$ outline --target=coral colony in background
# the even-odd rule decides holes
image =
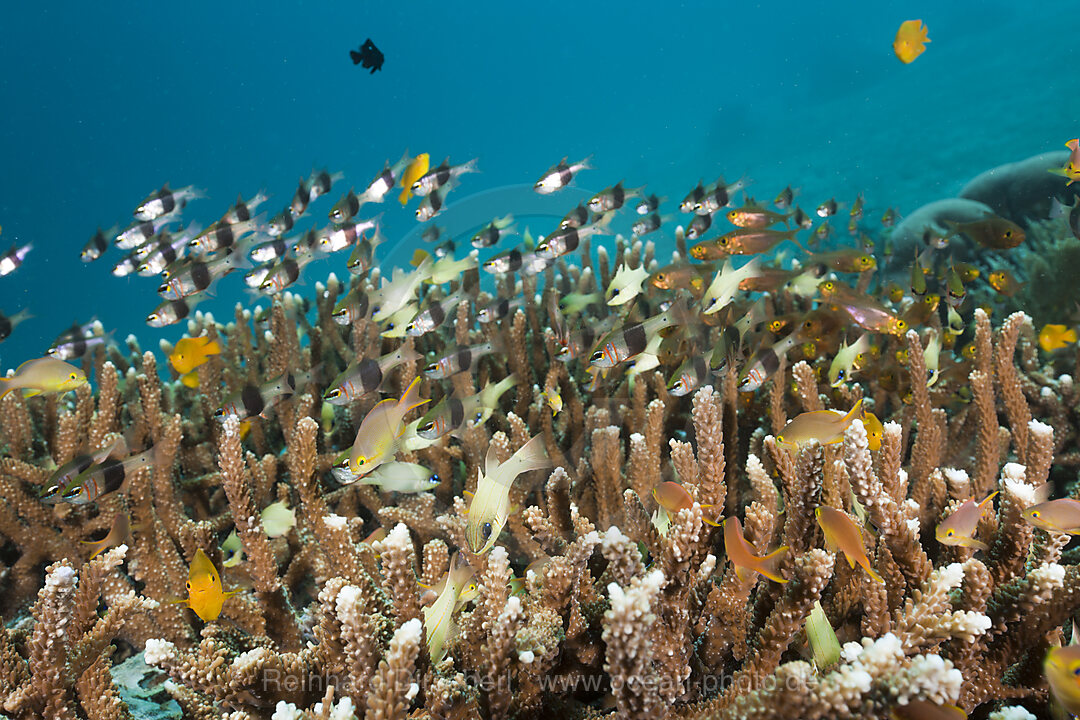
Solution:
[[[29,358],[0,383],[0,608],[0,712],[11,718],[862,718],[1061,717],[1080,708],[1080,647],[1072,620],[1080,607],[1079,486],[1076,287],[1063,272],[1080,254],[1077,142],[1065,150],[990,170],[950,197],[901,216],[857,199],[803,199],[789,187],[768,203],[740,183],[698,184],[680,205],[619,182],[543,226],[526,227],[507,206],[470,232],[450,237],[438,224],[449,194],[476,166],[406,156],[328,210],[317,198],[342,188],[341,176],[316,171],[268,221],[262,193],[204,228],[179,216],[211,205],[195,187],[159,189],[137,206],[131,227],[97,234],[82,252],[87,263],[123,250],[116,272],[163,276],[148,323],[187,332],[156,352],[113,342],[98,322],[73,327],[43,357]],[[401,203],[428,225],[410,266],[379,265],[380,222],[358,219],[371,203]],[[225,322],[192,309],[218,278],[241,269],[257,298]],[[534,191],[557,196],[593,163],[562,160],[539,178]],[[910,63],[922,50],[926,29],[915,25],[896,40]],[[303,295],[285,289],[330,264],[336,272]],[[0,261],[7,274],[35,257],[18,247]],[[676,248],[661,257],[649,234],[666,232]],[[330,225],[304,232],[302,222],[329,211]],[[28,317],[12,312],[5,334]]]

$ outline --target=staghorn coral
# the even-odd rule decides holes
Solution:
[[[266,331],[242,308],[228,325],[197,312],[188,331],[218,336],[224,351],[199,373],[199,392],[159,376],[162,359],[137,347],[91,356],[101,390],[65,398],[0,399],[0,474],[4,633],[0,647],[0,685],[10,717],[125,717],[124,699],[109,683],[109,663],[141,651],[187,716],[203,718],[514,718],[575,717],[790,718],[886,716],[893,706],[915,700],[957,703],[969,711],[1005,713],[1004,700],[1045,714],[1047,691],[1034,666],[1080,607],[1080,569],[1062,537],[1033,530],[1021,517],[1037,486],[1076,464],[1076,389],[1060,367],[1031,360],[1026,318],[1011,315],[994,333],[988,314],[976,311],[976,356],[928,389],[922,353],[927,338],[914,332],[886,342],[889,353],[908,350],[909,368],[894,388],[858,388],[884,422],[880,449],[872,451],[864,425],[854,421],[838,445],[811,444],[791,453],[771,437],[802,410],[850,407],[853,398],[822,381],[825,359],[794,361],[756,398],[739,394],[731,371],[683,399],[667,395],[661,373],[617,374],[587,390],[575,365],[555,365],[546,304],[532,305],[478,331],[461,310],[452,334],[408,340],[429,358],[490,336],[512,348],[506,358],[486,358],[453,386],[461,393],[516,373],[519,382],[487,423],[466,428],[457,439],[401,455],[438,471],[442,483],[426,496],[383,493],[362,484],[336,485],[328,471],[378,397],[364,396],[323,424],[322,383],[303,388],[243,435],[240,423],[213,419],[215,406],[245,383],[285,369],[339,371],[358,353],[374,358],[398,346],[366,319],[341,327],[329,317],[342,285],[326,283],[313,322],[294,320],[300,300],[286,293],[272,306]],[[424,648],[423,609],[450,565],[451,552],[464,547],[465,490],[473,490],[489,446],[501,460],[539,433],[555,467],[520,478],[511,491],[513,513],[495,550],[473,559],[479,590],[457,613],[445,659],[433,664]],[[139,471],[122,491],[85,506],[42,506],[35,497],[53,465],[106,443],[124,429],[133,450],[156,447],[155,467]],[[823,502],[868,517],[878,532],[865,534],[867,555],[886,583],[880,586],[827,550],[812,513]],[[737,577],[724,553],[723,532],[705,521],[738,515],[757,554],[788,546],[779,569],[788,584]],[[183,596],[188,564],[201,547],[222,571],[227,597],[220,620],[206,624],[172,600]],[[933,528],[954,506],[997,490],[1000,498],[978,531],[991,547],[982,554],[937,543]],[[817,600],[844,645],[842,659],[829,669],[809,664],[802,624]],[[134,518],[131,542],[84,564],[91,551],[79,542],[104,531],[121,509]],[[681,481],[692,500],[662,531],[653,523],[655,483]],[[261,509],[282,499],[296,509],[296,527],[283,537],[267,538],[259,520]],[[597,286],[591,267],[529,280],[587,291]],[[245,555],[241,566],[223,568],[220,544],[235,527]],[[420,369],[413,362],[390,374],[385,394],[399,394]],[[533,385],[559,385],[565,409],[553,417]],[[635,243],[616,253],[635,267],[653,250]],[[975,402],[958,408],[951,395],[970,381]],[[438,398],[449,389],[424,378],[422,396]],[[611,273],[606,250],[595,262],[601,281]],[[780,296],[771,300],[778,315],[797,301]]]

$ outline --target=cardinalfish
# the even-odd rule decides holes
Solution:
[[[247,384],[226,399],[223,405],[214,411],[214,417],[222,422],[231,415],[241,421],[257,416],[265,419],[269,410],[288,398],[312,381],[318,371],[314,369],[301,373],[286,372],[262,385]]]
[[[875,299],[855,291],[849,287],[834,280],[826,280],[818,286],[824,299],[845,311],[852,321],[864,329],[879,333],[891,334],[899,336],[905,333],[908,327],[906,322],[889,311]]]
[[[1051,648],[1044,661],[1043,667],[1051,692],[1055,698],[1067,712],[1074,714],[1080,713],[1080,644],[1071,644],[1067,646]]]
[[[552,260],[577,250],[582,240],[597,235],[608,235],[612,232],[608,229],[606,219],[581,227],[556,230],[542,239],[536,246],[536,253],[539,257]]]
[[[93,560],[98,555],[108,549],[128,542],[131,534],[130,517],[127,512],[118,512],[115,517],[109,531],[103,539],[95,541],[79,541],[84,544],[94,549],[89,559]]]
[[[873,256],[856,249],[851,248],[836,251],[813,254],[807,263],[819,263],[827,266],[838,272],[849,273],[860,273],[875,269],[876,261]]]
[[[23,398],[46,394],[66,393],[88,383],[85,373],[80,369],[64,361],[50,357],[45,357],[25,361],[17,367],[12,377],[0,377],[0,398],[16,390],[21,391]]]
[[[605,296],[608,306],[614,306],[623,305],[637,297],[643,290],[643,284],[650,274],[642,265],[631,270],[625,263],[619,266],[608,287]]]
[[[832,552],[843,551],[850,567],[854,567],[857,562],[876,583],[884,584],[884,580],[871,566],[865,551],[863,542],[862,531],[846,513],[828,506],[821,506],[815,509],[815,517],[824,534],[826,544]]]
[[[785,357],[787,353],[799,340],[798,330],[775,343],[770,347],[759,349],[745,365],[740,375],[738,389],[742,392],[753,392],[760,388],[762,384],[778,370],[780,365],[780,358]]]
[[[592,353],[589,361],[592,366],[600,368],[611,368],[645,350],[651,338],[665,328],[675,325],[686,325],[689,318],[685,300],[680,298],[667,311],[641,322],[626,326],[613,332],[602,342],[601,347]]]
[[[635,206],[635,211],[638,215],[645,216],[655,212],[667,199],[666,197],[659,197],[654,193],[640,199]]]
[[[764,299],[760,297],[742,316],[732,324],[724,324],[722,328],[718,339],[711,352],[709,359],[709,367],[714,370],[722,368],[729,362],[733,362],[741,350],[747,334],[752,329],[764,322],[766,318],[766,311]],[[687,392],[693,389],[689,388]]]
[[[27,310],[23,309],[10,316],[6,316],[0,312],[0,342],[10,336],[15,327],[34,316]],[[55,356],[51,348],[50,350],[50,356]]]
[[[689,240],[695,240],[703,236],[711,226],[712,220],[712,215],[695,215],[685,230],[685,237]]]
[[[908,64],[912,62],[925,51],[925,44],[931,42],[928,37],[928,30],[921,20],[907,20],[901,24],[894,39],[893,46],[894,53],[901,62]]]
[[[797,242],[796,237],[797,230],[782,231],[752,228],[739,228],[712,240],[699,243],[690,249],[689,254],[695,259],[705,261],[719,260],[732,255],[746,255],[766,253],[782,242],[787,241]]]
[[[198,387],[198,375],[192,375],[197,369],[207,362],[211,356],[219,355],[221,351],[220,345],[217,341],[205,336],[193,338],[183,338],[177,342],[168,358],[171,365],[182,377],[182,382],[189,387]],[[194,385],[190,382],[194,377]]]
[[[414,350],[404,345],[378,359],[370,358],[357,358],[340,374],[335,378],[323,397],[324,402],[339,406],[344,406],[380,388],[390,371],[401,364],[414,362],[422,357]]]
[[[21,247],[17,247],[14,243],[9,251],[0,256],[0,277],[11,274],[21,266],[26,256],[32,249],[32,244],[27,244]]]
[[[126,453],[126,443],[123,437],[118,437],[109,444],[94,452],[77,455],[52,473],[39,492],[39,500],[45,504],[54,504],[61,501],[63,493],[70,483],[72,479],[89,468],[100,464],[116,452],[122,449]]]
[[[616,185],[607,188],[592,196],[586,203],[587,208],[596,214],[621,209],[628,199],[643,197],[643,187],[629,189],[623,188],[623,182],[619,181]]]
[[[152,193],[139,204],[133,213],[135,218],[140,221],[149,221],[170,213],[179,208],[183,208],[189,200],[205,197],[205,192],[189,186],[173,191],[167,182],[161,189]]]
[[[151,467],[155,459],[154,449],[152,448],[138,454],[121,460],[107,458],[99,464],[87,468],[71,479],[61,495],[61,501],[72,505],[83,505],[96,501],[103,496],[121,489],[137,471]]]
[[[1025,231],[1021,227],[1007,219],[995,216],[991,216],[980,220],[964,223],[945,221],[946,226],[950,229],[950,235],[962,234],[967,236],[985,248],[994,249],[1010,249],[1019,246],[1025,239]]]
[[[487,305],[477,310],[476,318],[479,323],[486,324],[497,321],[508,316],[512,310],[524,305],[524,298],[520,296],[512,298],[498,298]]]
[[[1062,533],[1073,535],[1080,535],[1080,502],[1071,498],[1063,498],[1039,503],[1025,509],[1022,515],[1028,523],[1047,532]]]
[[[589,218],[589,212],[583,203],[579,203],[576,207],[569,211],[559,222],[558,227],[560,229],[576,228],[588,224]]]
[[[331,315],[335,323],[341,325],[350,325],[357,320],[366,316],[370,307],[370,298],[364,290],[362,285],[356,285],[336,303],[332,311]]]
[[[816,209],[816,213],[819,217],[824,218],[832,217],[837,214],[842,205],[837,202],[834,197],[820,204]]]
[[[91,262],[100,258],[108,248],[109,244],[109,238],[114,237],[118,228],[114,226],[107,231],[103,230],[99,227],[95,233],[82,249],[80,253],[80,259],[84,262]]]
[[[186,600],[173,601],[189,606],[205,623],[215,621],[220,616],[225,599],[238,593],[240,591],[223,591],[221,579],[217,569],[202,549],[198,548],[190,566],[186,589],[189,595]]]
[[[415,378],[403,394],[399,400],[386,399],[379,402],[371,409],[359,426],[356,437],[348,456],[348,468],[354,475],[366,475],[381,464],[390,460],[396,452],[397,442],[402,433],[404,416],[411,410],[430,401],[419,397],[419,378]]]
[[[406,169],[411,162],[407,150],[398,162],[392,165],[387,161],[383,169],[369,184],[362,194],[356,197],[356,211],[361,206],[369,202],[381,203],[395,186]],[[355,210],[349,216],[355,215]],[[333,222],[339,222],[332,217]]]
[[[261,228],[263,215],[256,218],[238,223],[226,225],[219,222],[212,224],[205,230],[189,241],[188,246],[192,251],[203,255],[234,246],[243,237],[250,233],[256,232]]]
[[[423,197],[428,195],[464,174],[478,172],[476,158],[460,165],[451,166],[447,157],[440,165],[427,171],[412,184],[411,189],[413,194]]]
[[[973,548],[985,551],[989,549],[989,545],[974,538],[977,527],[986,510],[992,508],[992,500],[998,493],[994,492],[977,505],[973,499],[968,499],[947,518],[938,524],[935,533],[937,541],[945,545]]]
[[[862,401],[860,397],[846,414],[839,411],[827,410],[806,412],[802,413],[787,423],[776,437],[777,444],[796,448],[812,441],[817,441],[823,445],[834,444],[842,441],[844,433],[854,420],[860,418],[862,413]]]
[[[741,524],[737,517],[731,517],[724,520],[724,541],[727,557],[731,560],[738,579],[745,583],[756,573],[774,582],[785,583],[789,581],[780,575],[777,567],[788,550],[787,546],[782,546],[763,556],[754,555],[754,549],[745,538]]]
[[[987,279],[988,283],[1001,295],[1007,297],[1012,297],[1018,293],[1022,288],[1024,283],[1016,279],[1014,275],[1008,270],[997,270],[988,274]]]
[[[1077,333],[1075,328],[1068,327],[1062,324],[1046,324],[1041,330],[1038,337],[1038,341],[1041,348],[1046,352],[1051,352],[1066,347],[1070,344],[1077,342]]]
[[[316,253],[324,255],[338,252],[357,245],[367,231],[374,230],[377,237],[379,217],[372,219],[349,223],[340,227],[330,227],[317,232],[309,231],[302,236],[301,240],[293,246],[294,253],[298,255],[309,253]],[[365,249],[373,253],[374,245]]]
[[[691,264],[683,262],[666,266],[654,272],[648,279],[648,283],[657,289],[670,290],[684,289],[689,290],[699,296],[706,286],[706,278],[714,272],[715,268],[712,264]]]
[[[399,201],[402,206],[406,205],[412,194],[412,186],[423,176],[428,172],[430,163],[429,153],[421,153],[413,159],[405,169],[400,178],[399,184],[403,189],[399,196]]]
[[[672,521],[672,517],[682,510],[691,508],[695,502],[693,498],[683,485],[676,482],[667,481],[657,485],[652,489],[652,494],[658,505],[656,513],[653,517],[653,524],[662,535],[666,535]],[[703,514],[702,521],[714,527],[719,527],[721,524]],[[712,504],[703,504],[701,509],[714,508]]]
[[[423,373],[427,378],[439,380],[448,378],[458,373],[469,371],[480,358],[500,350],[496,341],[489,341],[477,345],[461,348],[429,364],[424,368]]]
[[[426,415],[421,420],[416,433],[421,437],[433,440],[450,433],[456,433],[465,427],[472,427],[486,422],[497,407],[499,400],[503,394],[515,385],[517,378],[512,374],[497,383],[488,383],[480,392],[462,400],[449,396],[445,397]]]
[[[486,553],[493,547],[508,518],[510,510],[509,492],[515,479],[523,473],[548,467],[552,464],[545,452],[542,435],[537,435],[515,452],[509,459],[502,463],[497,460],[495,444],[490,445],[485,460],[485,467],[479,471],[476,491],[471,500],[465,534],[470,551],[478,555]]]
[[[581,161],[569,164],[567,156],[546,171],[534,184],[534,191],[540,194],[551,194],[568,186],[578,172],[592,168],[590,163],[591,155]]]
[[[712,187],[706,189],[703,195],[695,204],[693,210],[698,216],[712,215],[724,207],[729,205],[735,193],[745,187],[746,181],[740,180],[728,185],[721,176]]]
[[[665,221],[671,220],[671,217],[667,216],[662,217],[657,213],[652,213],[639,220],[634,222],[631,228],[633,234],[639,236],[643,236],[659,230]]]
[[[456,629],[452,614],[465,603],[461,596],[472,594],[476,584],[473,580],[475,572],[464,555],[460,551],[453,554],[449,571],[434,589],[438,596],[431,605],[423,608],[425,634],[431,661],[437,664],[444,656],[447,642],[456,635]]]
[[[495,218],[480,230],[474,234],[470,241],[472,246],[479,249],[494,247],[504,238],[515,233],[514,219],[512,213],[500,218]]]
[[[408,323],[405,329],[406,334],[413,337],[420,337],[441,327],[448,318],[457,314],[459,306],[463,303],[468,304],[470,299],[462,289],[459,289],[441,300],[431,302]]]

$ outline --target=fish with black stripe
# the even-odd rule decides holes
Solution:
[[[312,370],[297,374],[287,372],[261,385],[247,384],[227,398],[221,407],[214,411],[214,418],[223,422],[228,416],[234,416],[240,421],[257,416],[265,418],[268,411],[284,400],[290,397],[314,379],[317,371]]]
[[[13,243],[9,251],[0,257],[0,276],[5,276],[11,274],[22,265],[27,254],[33,249],[30,243],[20,247]]]
[[[99,227],[96,232],[86,244],[81,251],[80,256],[82,262],[91,262],[100,258],[108,248],[109,244],[109,237],[114,237],[116,232],[116,227],[104,231]]]
[[[335,323],[341,325],[350,325],[356,320],[367,316],[370,304],[369,297],[361,285],[356,285],[343,297],[335,305],[332,312],[332,317]]]
[[[407,326],[405,331],[408,336],[418,337],[441,327],[450,316],[456,315],[458,306],[463,302],[468,303],[468,299],[465,293],[459,289],[442,300],[431,303],[414,318]]]
[[[205,197],[204,191],[189,186],[173,191],[167,182],[161,189],[152,193],[142,201],[133,213],[135,218],[141,221],[152,220],[168,214],[177,209],[182,209],[188,201]]]
[[[115,236],[114,243],[119,250],[132,250],[142,245],[160,232],[167,225],[179,221],[179,214],[175,212],[158,217],[152,220],[138,221],[129,226]]]
[[[226,254],[209,262],[197,259],[193,260],[177,271],[170,269],[168,279],[158,289],[159,294],[167,300],[177,300],[208,289],[216,280],[234,271],[252,267],[240,250],[231,250]]]
[[[581,241],[594,235],[607,235],[612,233],[607,227],[606,222],[602,220],[582,227],[557,230],[544,238],[536,247],[536,253],[539,257],[550,260],[575,251],[579,246]]]
[[[459,349],[438,359],[424,368],[423,374],[430,379],[445,379],[461,372],[471,371],[479,359],[495,352],[502,352],[495,340]]]
[[[91,467],[102,463],[121,447],[125,449],[121,451],[126,453],[126,444],[123,437],[118,437],[112,442],[95,452],[78,454],[66,463],[55,470],[39,491],[38,498],[43,504],[52,505],[63,501],[63,494],[70,484],[72,479]]]
[[[288,254],[289,248],[293,243],[287,238],[277,235],[273,239],[255,245],[250,249],[249,254],[253,261],[260,263],[272,262],[284,257]]]
[[[114,459],[106,459],[101,463],[87,468],[71,479],[61,495],[61,502],[76,505],[82,505],[94,502],[103,496],[122,489],[135,474],[142,469],[152,467],[155,460],[155,447],[122,460]]]
[[[524,305],[524,298],[519,296],[514,298],[500,298],[495,300],[477,311],[477,318],[478,322],[486,324],[499,320],[509,315],[510,311]]]
[[[27,309],[23,309],[10,316],[6,316],[0,311],[0,342],[10,336],[15,327],[21,323],[33,317]]]
[[[689,314],[684,297],[680,298],[665,311],[642,322],[631,324],[612,332],[592,354],[590,358],[590,365],[601,368],[610,368],[644,351],[653,337],[666,327],[687,325],[689,321]]]
[[[164,301],[151,313],[147,317],[147,324],[152,327],[163,327],[174,324],[188,317],[195,306],[206,297],[197,293],[180,299]]]
[[[160,235],[135,251],[135,256],[143,258],[136,270],[138,275],[145,277],[159,274],[167,267],[185,256],[187,243],[191,239],[183,234],[175,238],[165,230]]]
[[[551,194],[568,186],[576,174],[582,170],[593,169],[590,163],[592,155],[579,162],[567,163],[568,156],[564,156],[562,160],[547,170],[534,185],[534,190],[540,194]]]
[[[324,401],[333,405],[344,406],[380,388],[389,373],[399,365],[416,361],[421,357],[414,349],[403,345],[396,350],[386,354],[377,360],[373,358],[359,358],[353,361],[333,382],[323,397]]]
[[[760,388],[764,382],[779,369],[781,357],[786,356],[787,352],[799,341],[797,330],[769,347],[760,349],[746,364],[740,375],[739,392],[751,392]]]
[[[233,246],[242,237],[249,233],[258,231],[263,215],[258,216],[260,217],[234,224],[223,224],[219,222],[212,225],[189,242],[189,246],[193,251],[204,254]]]
[[[463,174],[478,172],[476,167],[477,159],[475,158],[463,164],[451,166],[448,157],[438,166],[430,170],[414,182],[411,187],[412,193],[421,197],[426,196]],[[434,241],[434,239],[425,238],[425,240]]]
[[[295,283],[299,278],[303,268],[315,259],[315,255],[302,255],[295,258],[285,257],[275,263],[263,281],[259,286],[259,290],[269,295],[274,295]]]
[[[250,201],[244,201],[242,195],[238,195],[236,204],[227,211],[220,220],[224,224],[234,224],[252,219],[254,210],[269,199],[261,190]]]
[[[417,435],[423,439],[434,440],[449,433],[455,433],[461,429],[482,424],[487,421],[498,406],[500,397],[516,384],[516,376],[512,374],[497,383],[489,383],[478,393],[464,399],[459,399],[450,395],[445,397],[421,419],[417,429]]]
[[[459,183],[455,178],[451,180],[425,196],[415,212],[416,217],[419,222],[425,222],[431,219],[442,211],[445,205],[446,197],[450,191],[456,188]]]
[[[596,214],[621,209],[629,198],[640,198],[643,194],[644,186],[637,188],[625,189],[621,180],[615,185],[605,189],[596,194],[588,200],[587,207]]]

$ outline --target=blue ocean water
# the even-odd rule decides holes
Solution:
[[[53,337],[72,323],[96,316],[120,339],[135,332],[146,349],[183,335],[185,324],[154,331],[143,320],[158,302],[156,278],[114,278],[109,271],[122,255],[114,249],[96,263],[82,264],[78,252],[96,228],[127,223],[137,202],[165,182],[206,188],[209,198],[192,204],[184,218],[211,223],[241,194],[269,191],[271,213],[286,205],[299,177],[320,166],[345,173],[346,181],[312,208],[317,225],[344,188],[363,188],[387,160],[397,160],[405,149],[462,162],[477,156],[482,173],[466,177],[450,201],[490,207],[490,216],[516,211],[513,186],[531,183],[559,158],[593,156],[596,169],[579,177],[581,188],[594,191],[621,179],[677,201],[699,180],[749,178],[751,194],[767,201],[790,182],[807,210],[832,196],[849,201],[862,191],[874,219],[889,205],[904,211],[955,192],[968,178],[992,166],[1060,147],[1079,130],[1080,99],[1070,78],[1076,59],[1072,2],[805,2],[768,3],[329,3],[19,3],[6,6],[0,31],[0,245],[35,244],[22,269],[0,280],[0,312],[10,315],[25,307],[35,315],[0,346],[3,370],[44,353]],[[397,241],[415,237],[412,212],[391,199],[360,214],[384,212],[385,232],[399,248],[389,262],[404,262],[412,248]],[[890,46],[900,22],[921,17],[933,43],[912,65],[902,65]],[[215,298],[201,305],[225,321],[235,303],[252,304],[237,274],[218,284]],[[386,55],[384,70],[371,76],[347,57],[368,36]],[[343,256],[307,267],[307,290],[332,269],[345,276]],[[557,215],[577,202],[567,195]]]

